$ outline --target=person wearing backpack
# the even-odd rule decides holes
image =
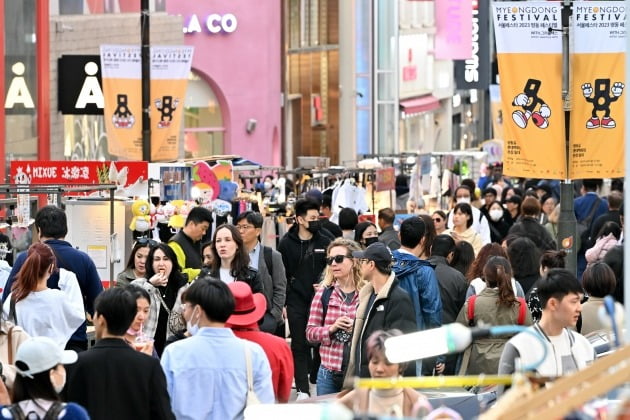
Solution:
[[[13,404],[3,406],[0,410],[0,419],[36,419],[51,420],[55,419],[66,420],[89,420],[89,416],[86,410],[81,405],[74,403],[62,403],[58,393],[64,388],[66,375],[64,365],[77,362],[77,353],[73,351],[65,351],[49,338],[45,337],[35,337],[27,340],[17,350],[15,363],[17,370],[17,374],[13,389]]]
[[[356,242],[343,238],[337,238],[328,246],[326,259],[327,267],[324,272],[324,278],[312,301],[306,329],[306,336],[308,341],[313,344],[320,344],[319,351],[321,358],[321,363],[317,376],[317,396],[334,393],[341,391],[350,355],[350,350],[354,321],[359,302],[359,291],[363,285],[363,281],[359,262],[352,259],[352,252],[361,250]]]
[[[263,245],[260,241],[263,223],[263,217],[259,212],[247,211],[237,215],[234,223],[242,237],[244,245],[248,252],[250,259],[250,267],[257,270],[263,286],[263,293],[267,302],[267,309],[259,324],[261,331],[275,333],[279,326],[284,326],[283,309],[285,302],[287,281],[281,253],[269,247]],[[280,335],[284,338],[284,334]]]
[[[470,297],[461,310],[457,318],[457,322],[470,327],[483,325],[486,327],[498,325],[532,325],[532,318],[524,298],[516,297],[511,286],[512,272],[510,264],[506,258],[499,256],[493,256],[488,259],[483,271],[483,276],[487,286],[478,294]],[[458,375],[493,374],[497,372],[501,355],[504,347],[510,337],[475,338],[472,343],[464,352]]]
[[[594,220],[608,211],[608,204],[605,199],[601,198],[597,193],[598,188],[602,185],[602,179],[583,179],[581,190],[582,195],[574,200],[574,212],[577,222],[577,236],[579,241],[579,245],[577,257],[577,276],[580,280],[586,265],[585,252],[592,245],[590,242],[590,234]]]

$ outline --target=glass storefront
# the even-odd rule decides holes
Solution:
[[[184,121],[185,130],[184,149],[185,158],[195,158],[223,154],[224,148],[224,120],[220,105],[214,92],[207,82],[194,72],[189,73],[185,104]]]
[[[37,102],[37,64],[35,50],[37,40],[35,25],[35,0],[23,0],[21,1],[4,1],[4,24],[5,42],[4,46],[5,84],[5,116],[4,127],[6,141],[5,145],[6,169],[12,160],[21,159],[37,159],[37,114],[36,110]]]

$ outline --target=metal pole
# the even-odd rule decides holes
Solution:
[[[150,82],[151,78],[150,73],[150,27],[149,4],[149,0],[141,0],[141,60],[142,72],[141,76],[142,84],[142,159],[147,162],[151,162],[151,136],[150,113]]]
[[[565,169],[567,177],[561,184],[561,189],[560,206],[561,210],[558,225],[558,248],[567,251],[566,268],[575,274],[577,273],[577,234],[576,227],[577,221],[574,212],[574,202],[572,181],[568,179],[570,150],[569,144],[570,140],[570,117],[571,113],[570,104],[570,90],[569,86],[570,72],[570,59],[569,42],[570,30],[571,0],[563,0],[562,17],[562,86],[563,104],[565,119],[565,145],[566,149],[565,154],[566,160]]]
[[[630,247],[623,246],[623,258],[624,262],[623,267],[625,314],[625,320],[626,342],[630,342],[630,255]],[[627,81],[630,74],[630,56],[629,39],[626,34],[625,74]],[[630,151],[627,144],[625,144],[625,180],[630,180]],[[624,193],[624,201],[622,219],[622,227],[626,221],[630,220],[630,207],[626,201],[626,196]],[[625,110],[625,120],[630,122],[630,106],[626,101]],[[626,11],[630,9],[630,0],[625,0]],[[630,24],[630,20],[627,16],[626,26],[626,30]],[[624,140],[628,138],[628,132],[626,127]],[[624,243],[625,241],[625,227],[624,229]]]

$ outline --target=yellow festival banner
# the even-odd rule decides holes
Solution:
[[[625,89],[625,75],[626,15],[624,3],[584,1],[573,3],[573,37],[574,53],[572,57],[572,105],[570,135],[570,179],[624,177]]]
[[[502,2],[493,4],[493,16],[499,69],[504,135],[504,173],[516,177],[566,179],[566,153],[564,129],[565,125],[562,97],[562,51],[561,24],[561,5],[547,2]]]
[[[141,91],[141,46],[115,45],[102,45],[101,50],[101,65],[103,92],[105,98],[104,115],[108,139],[108,152],[122,160],[142,160],[142,114]],[[178,158],[179,134],[188,77],[192,61],[193,47],[183,46],[152,46],[151,51],[151,102],[150,106],[151,128],[151,161],[173,160]]]

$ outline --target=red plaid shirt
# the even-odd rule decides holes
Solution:
[[[357,290],[354,295],[352,300],[349,304],[345,302],[344,296],[338,285],[335,285],[333,291],[330,296],[325,320],[322,320],[323,316],[322,295],[325,289],[324,287],[319,288],[312,301],[306,331],[307,340],[312,343],[321,343],[320,349],[321,363],[325,368],[335,371],[341,371],[343,359],[344,343],[337,340],[330,334],[329,327],[340,317],[345,315],[355,320],[356,313],[359,303],[359,294]]]

